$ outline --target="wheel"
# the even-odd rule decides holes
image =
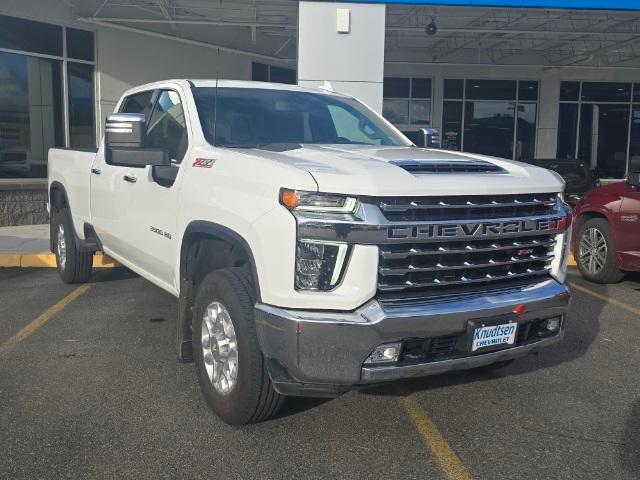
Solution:
[[[54,212],[51,217],[52,226],[51,231],[54,237],[55,252],[57,269],[62,281],[68,284],[83,283],[87,281],[91,275],[93,260],[93,252],[79,252],[75,240],[75,234],[68,209],[64,208]]]
[[[617,264],[616,255],[609,223],[604,218],[593,218],[586,221],[579,229],[577,245],[577,265],[583,277],[590,281],[598,283],[615,283],[622,280],[623,274]]]
[[[262,421],[274,417],[285,399],[273,388],[258,341],[254,317],[254,300],[253,289],[247,273],[241,268],[229,268],[210,273],[199,284],[194,303],[192,332],[193,336],[193,355],[198,378],[202,392],[209,407],[228,424],[238,425]]]

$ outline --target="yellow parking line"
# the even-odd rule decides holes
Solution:
[[[32,335],[45,325],[50,320],[71,303],[93,286],[93,284],[86,284],[77,288],[64,298],[44,312],[34,320],[20,330],[18,333],[2,344],[0,344],[0,351],[1,351],[26,339]]]
[[[636,308],[614,299],[607,296],[594,291],[588,288],[578,284],[572,281],[570,284],[572,288],[573,288],[587,294],[604,301],[610,304],[627,311],[635,315],[640,316],[640,309]]]
[[[448,480],[470,480],[471,476],[456,454],[434,424],[429,418],[417,400],[410,396],[405,396],[401,401],[404,408],[415,425],[424,442],[430,449],[436,458],[443,472]]]

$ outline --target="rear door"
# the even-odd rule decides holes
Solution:
[[[168,186],[161,186],[153,179],[151,166],[143,169],[130,168],[124,173],[136,180],[126,184],[124,197],[128,200],[123,212],[122,225],[127,231],[126,237],[125,254],[127,258],[135,259],[135,264],[167,287],[175,288],[174,269],[178,247],[175,229],[177,222],[180,183],[181,177],[180,166],[187,153],[188,147],[188,128],[182,92],[175,89],[161,89],[154,96],[154,104],[147,121],[146,147],[163,148],[169,153],[172,165],[176,169],[178,174],[174,183]]]
[[[123,194],[125,180],[123,180],[128,170],[126,167],[110,165],[105,162],[104,143],[95,158],[91,171],[91,222],[104,247],[111,252],[117,255],[123,255],[127,233],[122,220],[127,201]],[[133,94],[124,99],[118,113],[134,113],[149,114],[154,96],[154,91],[150,90]]]
[[[626,184],[627,189],[624,194],[619,215],[619,228],[617,238],[617,248],[623,257],[623,268],[631,269],[635,270],[640,269],[640,190],[636,187]]]

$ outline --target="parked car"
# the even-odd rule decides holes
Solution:
[[[559,174],[565,181],[565,188],[564,197],[566,202],[574,207],[585,195],[591,189],[600,186],[600,182],[590,169],[583,162],[573,159],[532,159],[524,161],[527,163],[552,170]]]
[[[599,283],[614,283],[622,280],[624,271],[640,271],[640,172],[629,173],[626,182],[618,182],[590,190],[583,200],[579,202],[574,211],[573,249],[577,265],[582,275],[588,280]]]
[[[88,281],[94,252],[101,250],[178,298],[177,349],[180,360],[194,360],[203,395],[212,409],[227,422],[237,424],[259,421],[274,416],[286,395],[334,396],[348,390],[399,379],[481,367],[493,368],[561,341],[570,297],[566,286],[569,210],[562,200],[563,182],[548,170],[477,155],[418,148],[373,110],[345,94],[294,86],[235,81],[177,80],[145,85],[126,92],[106,124],[104,140],[97,152],[51,149],[49,155],[52,248],[62,280],[69,283]]]

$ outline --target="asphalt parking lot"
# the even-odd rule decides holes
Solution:
[[[526,357],[495,373],[467,372],[416,380],[348,394],[334,400],[290,399],[276,420],[240,428],[228,427],[209,412],[198,390],[193,364],[178,364],[174,354],[176,299],[124,269],[109,270],[84,291],[61,283],[54,269],[0,269],[0,478],[31,478],[394,478],[557,479],[561,478],[640,479],[640,321],[640,277],[636,275],[615,286],[588,285],[573,271],[574,299],[565,342],[537,356]]]

